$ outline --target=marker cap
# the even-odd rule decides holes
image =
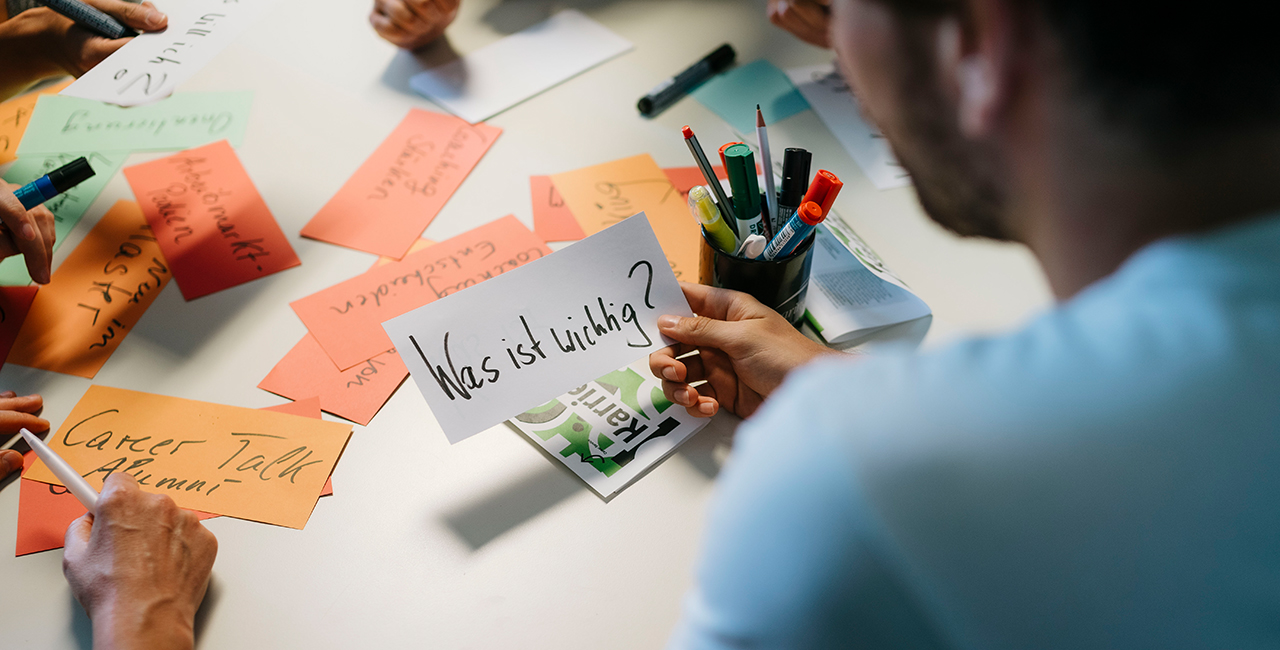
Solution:
[[[816,226],[824,220],[826,215],[819,204],[815,202],[809,201],[802,204],[796,214],[803,222],[811,226]]]
[[[48,174],[50,181],[58,192],[64,192],[76,186],[95,175],[94,171],[85,157],[81,157],[53,171]]]
[[[803,200],[807,202],[814,202],[820,206],[821,212],[824,217],[830,210],[843,185],[842,181],[832,172],[825,170],[819,170],[815,176]]]

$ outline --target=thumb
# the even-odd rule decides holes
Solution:
[[[74,561],[82,556],[89,542],[94,521],[94,515],[88,512],[73,521],[67,528],[64,539],[64,558],[68,561]]]
[[[14,450],[5,450],[0,452],[0,478],[4,478],[14,471],[21,471],[23,464],[23,458],[21,454]]]
[[[719,349],[734,356],[734,351],[740,349],[746,340],[742,327],[743,323],[718,320],[703,316],[685,317],[670,315],[664,315],[658,318],[659,332],[678,342],[698,347],[707,347]]]

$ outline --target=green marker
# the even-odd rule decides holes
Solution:
[[[688,206],[694,217],[700,222],[708,237],[723,253],[733,254],[737,247],[736,235],[722,217],[720,211],[713,202],[709,190],[704,186],[699,185],[691,189],[688,196]]]
[[[766,231],[761,215],[761,196],[757,179],[754,152],[745,144],[735,144],[725,149],[723,153],[732,192],[734,212],[738,222],[737,231],[745,238],[751,234],[759,234],[767,239],[769,235]]]

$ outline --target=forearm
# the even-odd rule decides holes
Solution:
[[[95,650],[191,650],[194,646],[194,612],[185,612],[173,602],[159,599],[142,604],[135,602],[123,607],[111,607],[102,612],[96,612],[92,617]]]
[[[48,36],[40,25],[19,16],[0,23],[0,61],[6,62],[0,68],[0,102],[23,91],[39,80],[62,74],[62,70],[44,53],[48,50],[47,40]]]

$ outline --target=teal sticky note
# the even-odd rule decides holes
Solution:
[[[79,151],[116,152],[183,150],[226,139],[235,147],[242,143],[249,116],[253,95],[251,91],[177,93],[166,99],[149,105],[125,108],[96,101],[58,95],[40,96],[17,152],[19,157]]]
[[[21,158],[14,162],[2,178],[9,183],[24,185],[82,156],[86,157],[95,172],[94,176],[43,204],[54,214],[56,239],[54,246],[55,251],[61,246],[69,233],[80,220],[107,183],[119,171],[128,153],[68,153],[43,156],[33,156]],[[16,255],[0,261],[0,285],[24,285],[32,282],[22,256]]]
[[[754,134],[756,126],[756,105],[759,104],[767,124],[772,124],[810,108],[807,102],[783,72],[766,60],[761,59],[732,69],[709,80],[692,93],[697,100],[719,115],[742,134]]]

